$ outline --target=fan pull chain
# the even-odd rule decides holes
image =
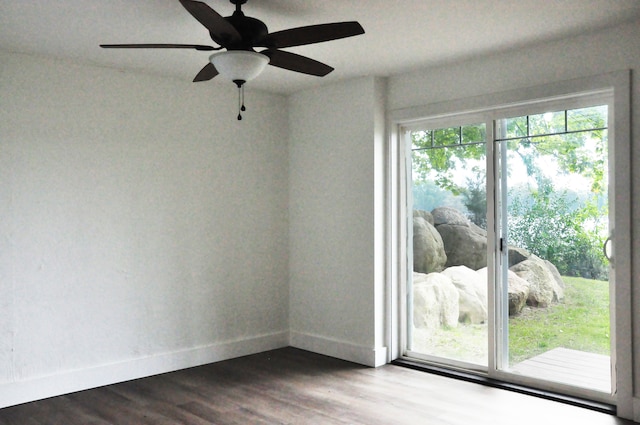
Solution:
[[[245,85],[242,84],[238,85],[239,94],[238,92],[239,102],[238,100],[239,113],[237,117],[238,120],[242,120],[242,112],[246,111],[246,108],[244,104],[244,86]]]
[[[246,108],[244,104],[244,95],[245,93],[244,88],[244,84],[241,88],[241,106],[240,110],[244,112],[245,110],[246,112]]]
[[[242,86],[238,86],[238,104],[239,112],[237,118],[238,120],[242,120],[242,114],[241,116],[242,106],[242,100],[241,96],[242,90]]]

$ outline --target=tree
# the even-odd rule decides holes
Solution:
[[[456,182],[455,176],[456,172],[467,168],[471,160],[484,161],[486,157],[485,136],[484,126],[474,125],[435,130],[411,132],[413,150],[412,159],[414,176],[413,177],[414,182],[421,182],[430,181],[455,195],[460,195],[464,186]],[[466,141],[468,144],[460,144]]]
[[[421,210],[430,211],[437,207],[446,206],[455,208],[460,210],[464,208],[464,205],[460,197],[453,194],[449,191],[443,189],[435,183],[430,181],[426,181],[422,182],[414,183],[412,190],[413,198],[413,208]]]
[[[605,260],[600,252],[606,229],[607,123],[607,106],[592,107],[505,119],[497,122],[497,132],[507,150],[507,174],[512,177],[523,174],[513,167],[522,167],[527,178],[526,193],[510,194],[509,215],[510,238],[512,242],[552,262],[565,274],[605,278],[607,269]],[[465,126],[412,132],[413,181],[418,185],[431,183],[462,199],[470,219],[482,227],[486,227],[486,179],[482,168],[478,166],[486,157],[484,125]],[[577,197],[569,194],[568,187],[558,183],[567,176],[580,176],[586,183]]]
[[[577,173],[591,180],[591,192],[602,193],[606,188],[605,184],[607,159],[607,109],[605,105],[587,108],[511,118],[502,121],[504,128],[504,137],[512,140],[507,141],[509,151],[519,156],[524,164],[529,176],[536,177],[541,175],[538,164],[541,158],[551,158],[557,162],[559,169],[566,173]]]
[[[601,219],[607,213],[597,206],[597,199],[591,199],[583,205],[577,205],[577,198],[567,196],[566,191],[556,191],[550,181],[546,181],[541,189],[529,194],[517,193],[510,193],[511,202],[509,206],[509,228],[508,241],[510,245],[522,247],[536,255],[553,263],[562,275],[577,276],[594,279],[608,279],[608,268],[600,247],[604,242],[603,231],[606,224]]]
[[[467,186],[461,190],[461,195],[463,199],[463,202],[468,212],[468,218],[475,224],[484,229],[486,229],[487,214],[486,191],[486,172],[480,170],[476,168],[474,171],[474,177],[466,179]]]

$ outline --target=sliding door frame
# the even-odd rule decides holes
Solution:
[[[630,71],[611,73],[500,93],[392,111],[389,114],[389,228],[390,324],[390,360],[403,357],[405,344],[402,328],[407,326],[405,284],[409,274],[407,256],[407,238],[411,231],[407,229],[408,207],[405,203],[408,188],[406,179],[407,167],[405,160],[402,130],[428,118],[433,119],[446,119],[456,115],[493,114],[496,110],[526,108],[528,114],[532,113],[530,106],[540,101],[553,102],[556,98],[560,103],[575,95],[610,91],[613,97],[613,104],[609,106],[609,162],[613,170],[610,174],[610,187],[614,192],[610,210],[611,232],[614,236],[613,268],[612,303],[616,307],[611,316],[614,343],[611,351],[612,377],[615,387],[615,397],[605,397],[607,402],[615,404],[619,417],[633,418],[632,334],[631,319],[631,212],[630,109]],[[528,384],[527,379],[521,380],[497,369],[501,360],[489,355],[489,376],[508,382]],[[493,141],[493,124],[487,127],[487,180],[495,181],[495,175],[488,176],[496,169]],[[496,270],[491,268],[498,253],[495,239],[489,238],[488,243],[489,280],[496,276]],[[495,317],[496,302],[495,285],[489,285],[489,315]],[[491,346],[496,346],[494,338],[502,335],[490,319],[489,337]],[[495,198],[488,195],[488,211],[495,211]],[[487,228],[495,230],[494,214],[489,214]],[[577,396],[572,387],[555,387]],[[487,117],[486,122],[494,122]]]

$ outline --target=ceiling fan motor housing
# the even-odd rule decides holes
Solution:
[[[227,50],[249,50],[253,51],[253,47],[268,34],[268,28],[263,22],[255,18],[245,16],[243,12],[239,11],[235,11],[233,15],[223,18],[226,20],[232,25],[233,25],[241,36],[241,41],[227,46]],[[214,33],[210,35],[215,42]]]

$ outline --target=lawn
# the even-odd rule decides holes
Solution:
[[[525,308],[521,314],[511,318],[509,322],[510,349],[510,363],[513,364],[555,348],[560,347],[609,355],[610,345],[609,304],[609,287],[608,282],[572,277],[563,277],[565,284],[565,297],[563,302],[546,308]]]
[[[534,308],[526,307],[520,315],[509,318],[509,338],[510,364],[512,365],[555,348],[560,347],[609,355],[610,339],[609,314],[609,289],[608,282],[571,277],[563,277],[565,284],[565,296],[563,302],[546,308]],[[412,350],[419,353],[479,364],[487,365],[487,325],[460,324],[457,328],[432,330],[414,329]]]

